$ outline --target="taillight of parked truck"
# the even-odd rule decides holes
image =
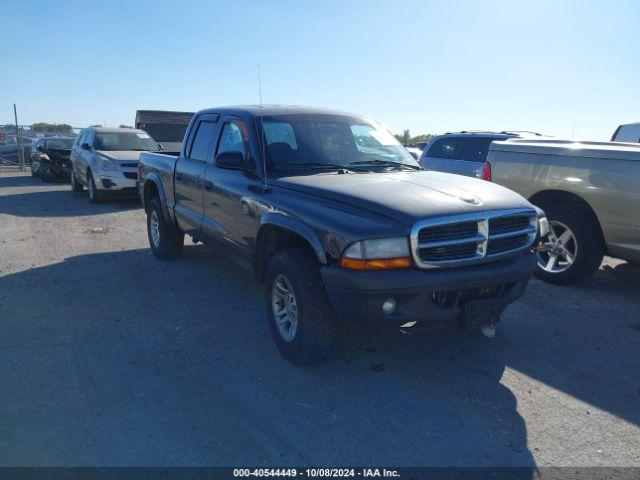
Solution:
[[[482,175],[482,179],[488,181],[492,181],[492,179],[491,166],[489,162],[485,162],[483,169]]]

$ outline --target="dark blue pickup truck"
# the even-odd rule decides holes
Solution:
[[[273,336],[282,355],[297,364],[314,362],[329,354],[341,322],[371,322],[401,329],[450,325],[477,327],[491,337],[503,309],[523,294],[535,265],[533,249],[546,222],[543,214],[518,194],[490,182],[442,173],[425,171],[385,128],[371,119],[329,110],[278,106],[251,106],[207,109],[193,115],[179,157],[154,153],[142,153],[139,168],[139,189],[147,216],[148,237],[153,254],[164,261],[181,255],[185,234],[204,242],[212,242],[255,273],[256,280],[264,284],[266,306]]]

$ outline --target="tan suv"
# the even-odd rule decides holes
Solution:
[[[590,275],[598,269],[605,254],[634,263],[640,263],[640,145],[610,142],[578,142],[559,140],[514,139],[492,143],[487,159],[490,165],[492,181],[516,191],[546,212],[552,228],[546,244],[538,253],[537,275],[544,280],[559,284],[566,284]]]

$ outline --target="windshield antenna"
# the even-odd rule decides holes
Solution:
[[[260,63],[256,63],[257,69],[257,75],[258,87],[259,103],[261,107],[263,103],[262,96],[261,74],[261,67]]]
[[[263,179],[263,193],[268,193],[267,177],[266,156],[264,123],[263,119],[262,112],[260,112],[260,136],[261,156]],[[262,95],[261,74],[261,64],[257,63],[257,72],[258,90],[260,111],[262,109],[263,101]]]

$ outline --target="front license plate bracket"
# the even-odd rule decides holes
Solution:
[[[492,298],[487,299],[482,299],[466,301],[464,303],[464,313],[466,324],[474,328],[478,328],[499,322],[501,313],[503,308],[500,302]]]

